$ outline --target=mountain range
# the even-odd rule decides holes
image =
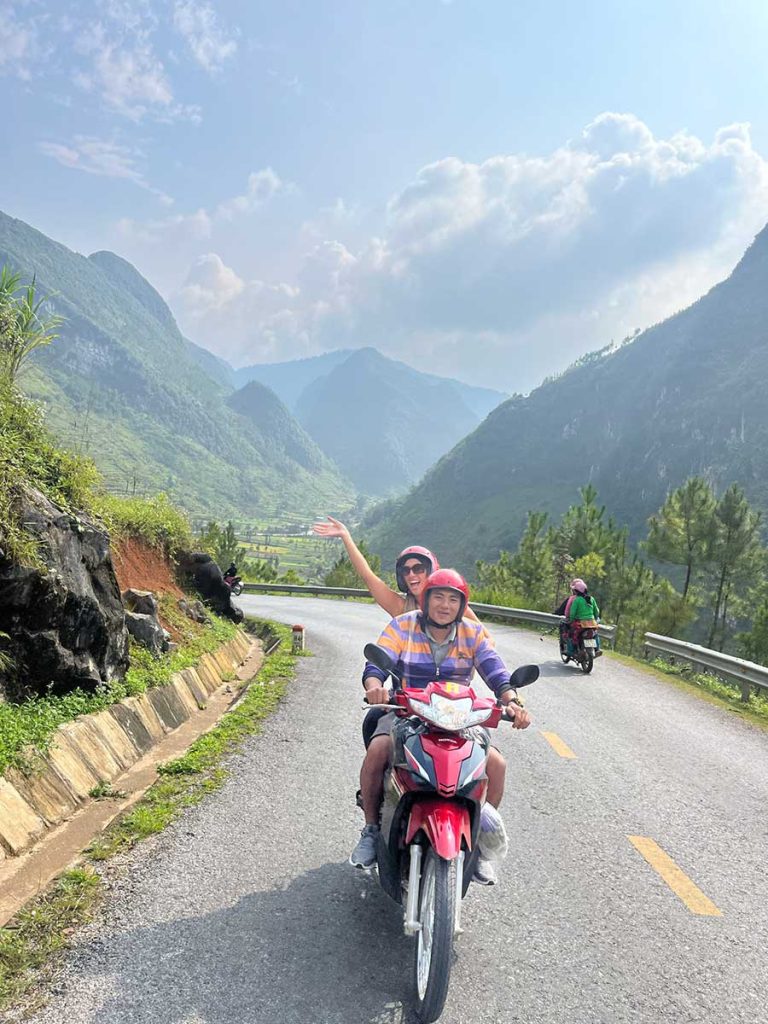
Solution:
[[[583,358],[561,376],[548,381],[526,397],[515,397],[498,406],[474,432],[459,442],[404,499],[373,508],[361,532],[388,561],[408,542],[433,546],[444,563],[470,569],[478,558],[496,559],[500,549],[515,549],[529,510],[543,510],[556,517],[578,498],[578,489],[590,481],[617,522],[628,525],[635,540],[644,535],[647,517],[657,510],[669,492],[691,475],[704,476],[720,491],[737,480],[755,506],[768,511],[768,226],[760,233],[730,276],[690,307],[637,336],[616,350],[611,347]]]
[[[47,305],[65,318],[56,342],[37,353],[20,381],[25,391],[44,404],[50,428],[71,449],[92,455],[110,490],[141,493],[164,490],[192,513],[213,517],[268,518],[280,510],[310,515],[351,505],[356,491],[380,495],[403,491],[504,397],[501,393],[426,374],[367,349],[334,351],[308,359],[235,369],[224,360],[183,336],[165,300],[130,263],[107,250],[81,256],[21,221],[0,212],[0,262],[21,273],[23,280],[35,278],[39,296],[49,296]],[[415,445],[406,438],[417,427],[421,436]]]
[[[229,404],[233,388],[226,382],[215,357],[210,355],[208,372],[201,365],[200,351],[182,336],[169,309],[159,294],[128,262],[106,251],[84,258],[20,221],[0,213],[0,265],[7,264],[27,279],[35,277],[39,296],[50,296],[49,305],[65,318],[56,342],[39,352],[20,382],[25,391],[44,404],[50,428],[72,449],[92,455],[111,490],[137,492],[164,490],[191,512],[224,518],[229,515],[265,517],[278,510],[317,511],[352,503],[353,488],[330,459],[324,456],[275,395],[265,389],[253,390],[238,403]],[[260,400],[268,411],[258,411]]]
[[[337,350],[313,357],[281,363],[254,365],[231,371],[230,379],[239,385],[256,380],[274,390],[313,439],[363,494],[382,496],[401,493],[417,481],[432,464],[475,427],[507,397],[504,393],[427,373],[387,357],[370,346],[353,350]]]

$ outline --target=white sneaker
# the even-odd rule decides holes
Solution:
[[[495,885],[497,880],[496,871],[492,862],[481,855],[477,860],[472,880],[477,883],[486,886],[490,886]]]

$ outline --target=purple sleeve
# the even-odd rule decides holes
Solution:
[[[510,674],[501,658],[486,636],[480,634],[474,660],[476,669],[489,688],[498,696],[500,689],[504,689],[509,682]]]
[[[402,632],[399,627],[397,619],[392,619],[379,636],[377,644],[386,650],[391,655],[394,666],[398,662],[402,646]],[[369,677],[375,677],[384,683],[388,677],[385,672],[370,662],[366,662],[362,677],[363,685],[365,679]]]

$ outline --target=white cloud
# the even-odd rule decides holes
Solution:
[[[584,352],[658,320],[689,303],[726,275],[768,217],[768,163],[752,146],[748,125],[732,125],[719,130],[710,144],[684,132],[659,140],[638,117],[608,112],[597,117],[578,137],[545,156],[499,155],[477,164],[450,157],[427,166],[387,204],[385,231],[351,250],[337,241],[313,244],[295,278],[296,291],[276,311],[272,293],[263,309],[247,287],[218,308],[218,328],[225,313],[236,327],[226,333],[229,350],[252,362],[276,353],[280,359],[342,345],[373,344],[404,358],[433,359],[440,370],[513,390],[524,390]],[[221,337],[201,321],[198,335],[191,315],[187,330],[215,348]],[[248,317],[241,315],[247,297]]]
[[[167,218],[142,222],[126,217],[119,222],[121,234],[135,239],[170,245],[179,240],[180,229],[194,238],[208,238],[217,223],[230,222],[237,217],[252,213],[279,193],[292,191],[293,187],[290,183],[284,183],[270,167],[250,174],[245,194],[222,201],[212,211],[201,208],[191,214],[180,214]]]
[[[49,79],[59,77],[53,99],[57,102],[67,102],[69,98],[61,93],[60,80],[73,84],[107,109],[136,123],[149,119],[165,123],[178,120],[200,121],[200,106],[182,101],[176,95],[167,65],[181,64],[180,56],[169,48],[169,32],[176,32],[184,39],[190,59],[214,74],[237,52],[236,30],[226,32],[218,23],[214,5],[206,0],[163,0],[102,0],[94,5],[73,4],[65,13],[54,13],[52,5],[33,0],[0,0],[0,75],[13,75],[29,81],[43,67]]]
[[[162,62],[156,53],[145,30],[126,40],[109,34],[100,24],[87,27],[80,35],[77,44],[80,52],[90,57],[89,68],[75,72],[74,80],[81,88],[98,96],[108,108],[137,123],[148,115],[161,122],[182,118],[199,119],[199,109],[180,104],[175,101],[172,87]]]
[[[209,238],[212,231],[212,221],[206,210],[202,208],[190,214],[177,214],[164,218],[147,221],[139,221],[129,218],[123,218],[117,222],[117,230],[122,239],[130,243],[155,248],[161,244],[164,253],[187,251],[201,241]]]
[[[292,308],[301,295],[298,288],[282,283],[270,284],[260,280],[245,281],[214,252],[207,252],[194,262],[183,286],[173,298],[182,326],[193,324],[197,331],[196,337],[220,336],[217,352],[238,362],[248,355],[248,344],[242,341],[248,337],[250,324],[258,323],[260,343],[264,349],[277,357],[286,338],[291,338],[294,343],[303,336],[305,343],[309,345],[309,338],[302,323],[303,312]],[[221,331],[222,315],[226,318],[226,331]]]
[[[44,56],[39,37],[38,20],[32,16],[21,19],[14,4],[0,4],[0,75],[12,75],[27,81],[32,77],[33,68]]]
[[[229,267],[225,265],[218,254],[210,252],[199,257],[190,270],[184,287],[181,291],[181,300],[195,315],[200,316],[220,309],[242,293],[245,286],[243,280]]]
[[[103,140],[92,137],[79,135],[67,144],[43,141],[37,145],[40,151],[64,166],[98,176],[127,180],[157,196],[165,205],[170,205],[173,201],[169,196],[149,184],[139,166],[143,159],[143,154],[139,151],[133,150],[112,140]]]
[[[183,37],[196,61],[209,73],[214,73],[220,70],[226,61],[234,56],[238,44],[232,35],[227,35],[218,24],[215,11],[210,3],[193,0],[176,0],[174,11],[174,25],[179,34]]]
[[[246,192],[223,202],[216,208],[216,216],[226,220],[230,220],[241,215],[251,213],[260,206],[266,203],[278,193],[290,190],[292,186],[284,184],[271,167],[249,174]]]

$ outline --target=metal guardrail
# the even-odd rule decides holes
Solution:
[[[276,592],[289,594],[326,595],[341,597],[371,597],[370,593],[364,589],[343,588],[264,583],[243,583],[243,592],[265,593]],[[472,602],[472,608],[479,615],[493,616],[504,621],[524,621],[539,625],[557,625],[563,621],[563,617],[540,611],[505,607]],[[615,635],[615,626],[600,624],[600,635],[607,640],[613,640]]]
[[[370,592],[364,589],[342,588],[329,587],[325,586],[281,584],[277,583],[242,583],[243,592],[272,593],[276,592],[289,594],[320,595],[328,595],[340,597],[361,597],[370,598]]]
[[[749,701],[751,686],[768,691],[768,667],[687,642],[649,632],[644,635],[644,643],[647,650],[659,651],[673,658],[682,658],[697,666],[708,669],[721,676],[734,680],[740,684],[742,701]]]

